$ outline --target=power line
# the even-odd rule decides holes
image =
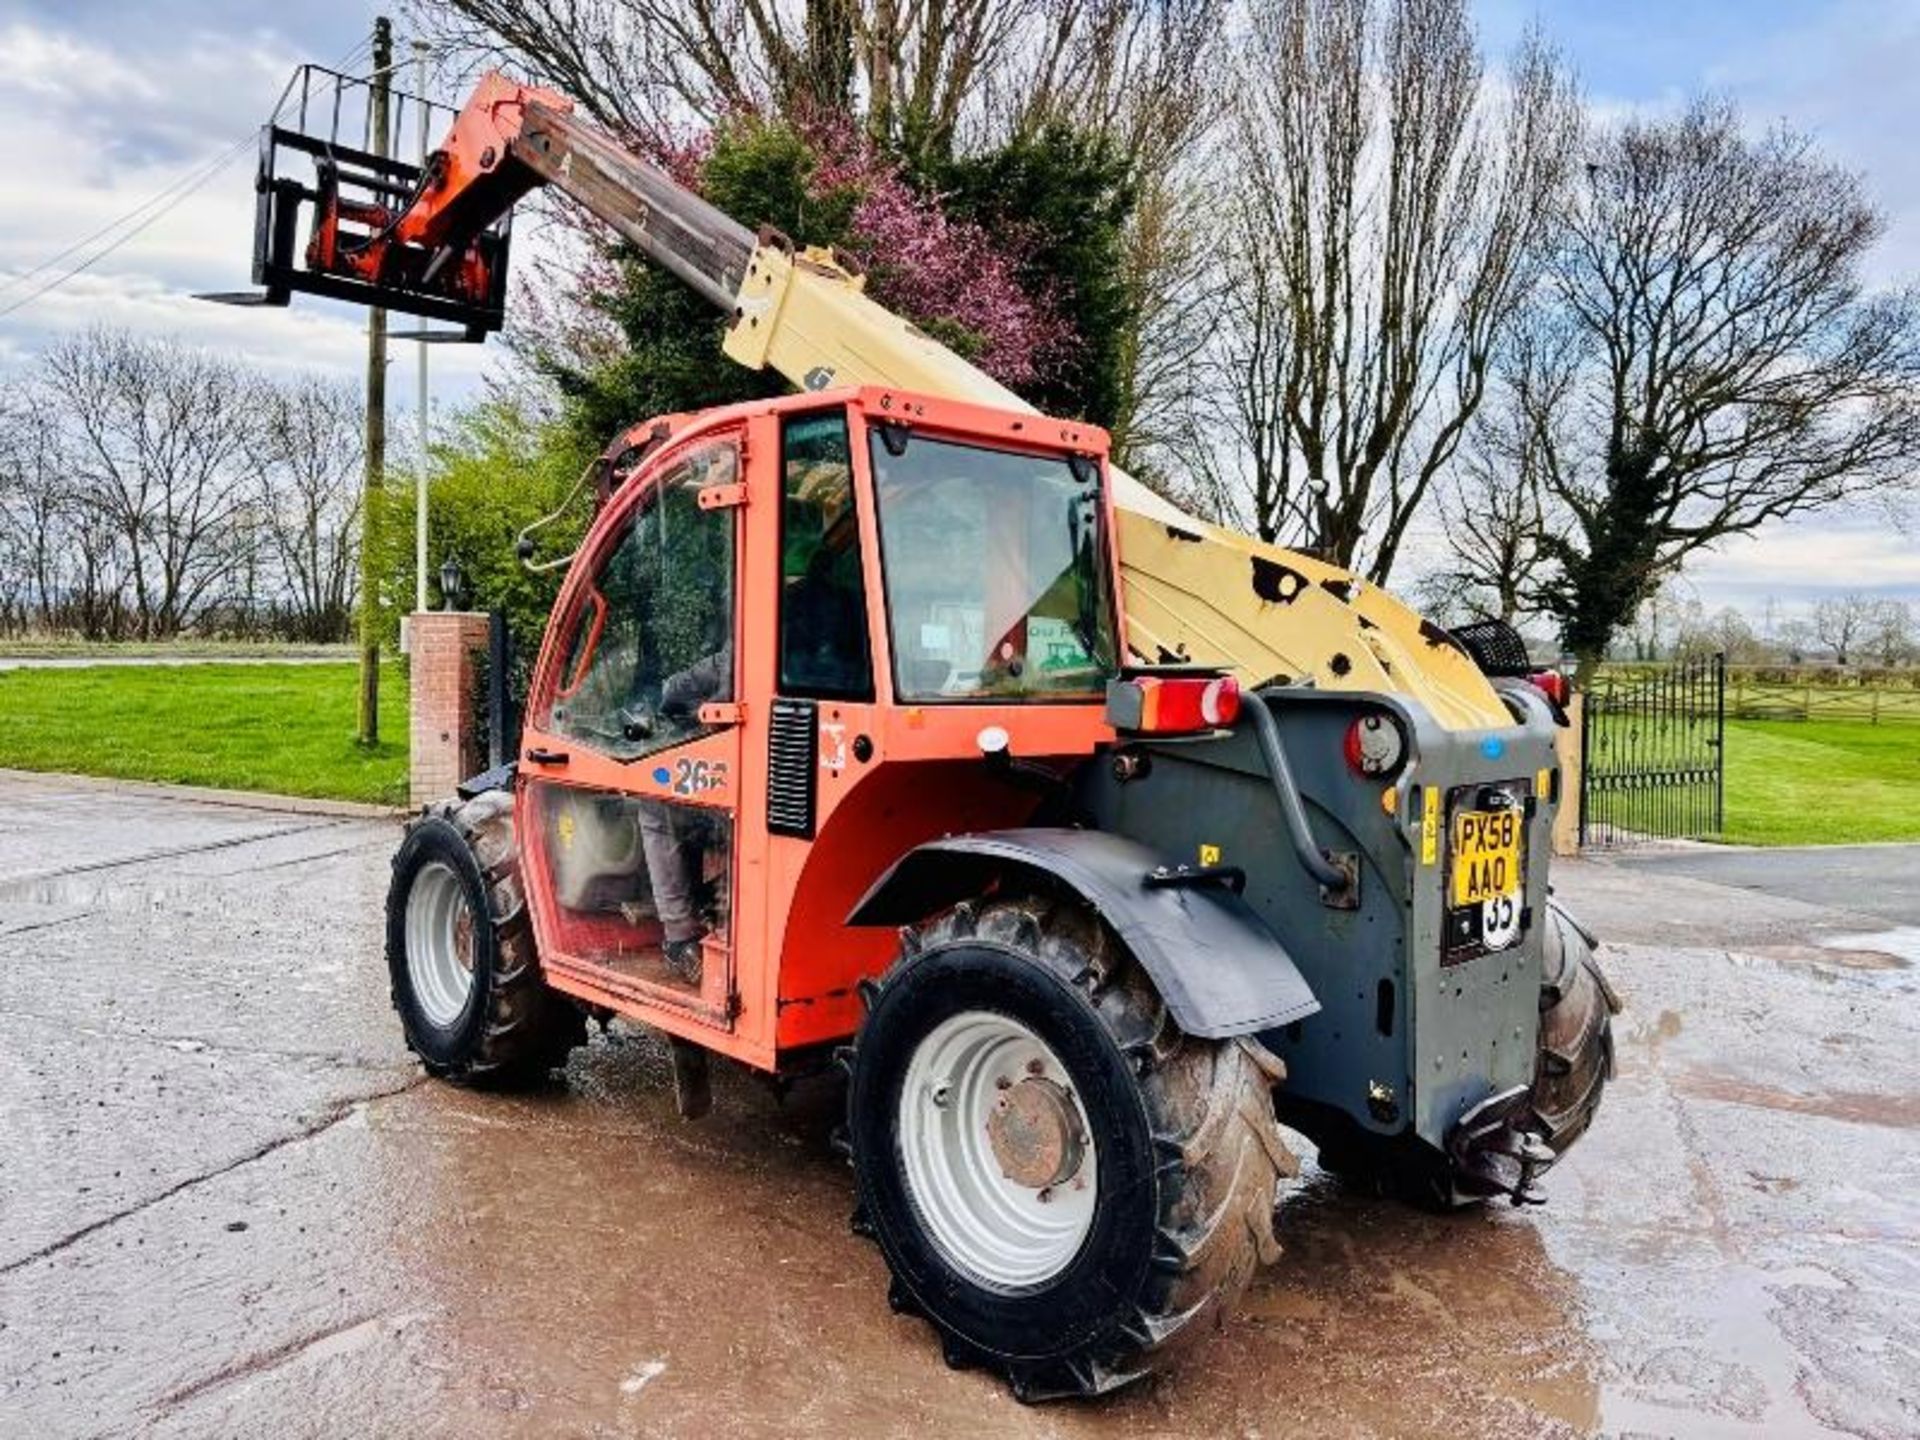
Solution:
[[[229,149],[176,185],[171,199],[109,243],[16,300],[0,308],[0,319],[4,319],[89,269],[121,248],[170,213],[227,167],[252,145],[250,136]]]
[[[256,142],[251,131],[209,162],[187,173],[127,212],[24,272],[0,284],[0,296],[33,278],[94,242],[145,215],[132,227],[96,252],[15,301],[0,308],[0,319],[6,318],[85,271],[148,229],[216,176]],[[364,38],[332,67],[341,72],[361,58],[372,42]],[[290,99],[290,86],[269,116],[268,124],[276,120]]]
[[[185,174],[132,209],[50,257],[31,269],[9,279],[0,288],[0,294],[4,294],[50,269],[63,260],[132,221],[166,201],[184,188],[190,190],[227,164],[252,142],[251,136],[223,152],[211,162],[206,162]]]

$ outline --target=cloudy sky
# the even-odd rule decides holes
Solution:
[[[251,232],[251,137],[299,59],[335,61],[363,49],[377,5],[342,0],[0,0],[0,134],[8,138],[0,173],[0,385],[52,338],[99,321],[211,345],[269,367],[357,373],[365,355],[358,313],[305,300],[286,311],[241,311],[192,300],[194,291],[245,288]],[[1831,155],[1863,172],[1892,222],[1874,277],[1890,284],[1920,276],[1920,145],[1920,0],[1475,0],[1487,44],[1501,53],[1536,16],[1572,58],[1593,101],[1606,108],[1671,107],[1704,85],[1734,96],[1759,123],[1778,118],[1814,132]],[[1860,587],[1920,600],[1916,541],[1875,512],[1777,527],[1696,565],[1686,585],[1711,607],[1731,602],[1755,610],[1771,595],[1789,612],[1827,593]],[[173,203],[139,234],[40,298],[27,299],[45,281],[100,247],[91,245],[36,276],[22,274],[224,156],[233,158],[206,183]],[[432,354],[436,406],[472,396],[491,359],[478,347],[436,346]],[[411,352],[401,347],[397,392],[411,398]]]

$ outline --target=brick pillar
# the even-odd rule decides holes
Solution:
[[[477,656],[487,650],[488,616],[480,612],[416,612],[408,618],[410,666],[410,796],[416,807],[451,795],[459,783],[484,768],[484,759],[475,743]]]

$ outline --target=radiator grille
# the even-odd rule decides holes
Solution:
[[[817,738],[816,706],[808,700],[777,700],[772,704],[769,733],[769,788],[767,810],[767,828],[770,833],[811,839],[814,833]]]

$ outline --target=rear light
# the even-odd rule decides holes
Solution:
[[[1389,776],[1399,769],[1406,756],[1406,742],[1398,724],[1389,716],[1379,713],[1370,713],[1355,720],[1346,733],[1344,747],[1346,761],[1355,774],[1363,777],[1378,778]]]
[[[1201,718],[1211,726],[1218,727],[1230,726],[1238,716],[1240,705],[1240,689],[1237,679],[1231,676],[1220,676],[1209,682],[1202,690],[1200,700]]]
[[[1218,676],[1135,676],[1114,688],[1135,692],[1117,706],[1110,691],[1109,716],[1117,728],[1146,733],[1172,734],[1197,732],[1230,726],[1239,714],[1241,696],[1238,682],[1232,675]]]
[[[1557,707],[1564,710],[1571,699],[1571,686],[1568,677],[1562,672],[1551,670],[1532,673],[1528,678],[1530,683]]]

